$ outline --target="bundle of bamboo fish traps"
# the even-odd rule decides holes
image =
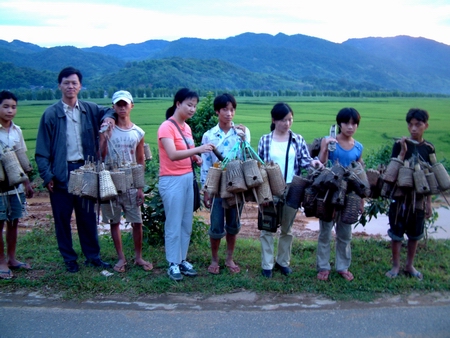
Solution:
[[[399,170],[402,165],[403,167],[403,161],[397,157],[398,158],[391,158],[390,162],[387,167],[384,173],[383,178],[385,182],[391,183],[395,183],[397,180]]]
[[[348,190],[352,190],[356,192],[359,196],[363,198],[365,197],[369,197],[371,193],[370,184],[369,184],[367,175],[361,163],[353,160],[347,168],[351,174],[348,179],[350,187],[348,187]]]
[[[10,186],[12,186],[25,182],[28,178],[19,162],[17,157],[15,151],[8,147],[5,147],[1,156],[1,161],[8,180]]]

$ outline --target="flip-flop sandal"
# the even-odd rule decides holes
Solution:
[[[227,265],[226,266],[231,274],[236,274],[240,272],[240,267],[237,265],[233,266]]]
[[[395,273],[391,271],[387,271],[389,272],[386,272],[385,276],[391,279],[393,279],[397,277],[398,275],[398,273]]]
[[[207,270],[211,274],[218,275],[220,272],[220,268],[217,264],[217,266],[210,265]]]
[[[352,281],[354,278],[353,274],[349,271],[342,271],[338,272],[342,277],[348,281]]]
[[[139,264],[135,262],[134,264],[137,266],[142,267],[143,270],[145,271],[149,271],[153,270],[153,267],[152,263],[147,262],[143,264]]]
[[[411,272],[404,270],[405,275],[409,277],[413,277],[419,279],[417,280],[422,281],[423,279],[423,274],[419,271],[416,270],[415,272]]]
[[[9,268],[12,270],[17,270],[21,269],[26,270],[32,270],[31,266],[27,263],[19,263],[18,265],[12,266],[14,265],[9,265]]]
[[[120,273],[124,273],[125,271],[125,266],[127,265],[126,261],[125,263],[121,265],[117,264],[114,265],[113,270]]]
[[[0,279],[4,279],[7,280],[12,279],[13,275],[11,270],[10,269],[6,271],[4,270],[0,270]]]
[[[317,275],[317,279],[321,280],[322,281],[327,281],[329,276],[330,272],[329,270],[321,270],[323,271],[319,271],[319,273]]]

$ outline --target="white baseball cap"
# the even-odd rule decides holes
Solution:
[[[133,98],[131,94],[128,91],[122,90],[115,92],[112,97],[112,103],[115,104],[119,101],[122,100],[128,103],[129,104],[133,103]]]

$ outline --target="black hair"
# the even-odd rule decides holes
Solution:
[[[63,78],[66,78],[72,75],[77,75],[79,80],[80,84],[82,83],[82,76],[81,71],[73,67],[67,67],[60,71],[60,72],[58,76],[58,83],[61,84]]]
[[[225,108],[228,104],[230,102],[235,110],[237,106],[236,98],[235,100],[234,96],[228,93],[223,93],[215,98],[213,103],[214,109],[216,112],[220,111],[220,109]]]
[[[429,118],[429,113],[425,110],[417,108],[411,108],[408,112],[406,116],[406,122],[409,123],[414,118],[417,120],[422,122],[427,123]]]
[[[345,107],[347,108],[342,108],[338,113],[336,117],[336,121],[339,129],[339,134],[341,131],[340,127],[341,123],[347,123],[352,119],[354,123],[359,126],[360,121],[361,117],[359,113],[356,109],[349,107]]]
[[[275,104],[271,111],[271,115],[272,119],[276,121],[278,120],[282,120],[291,112],[293,116],[295,114],[294,113],[292,109],[287,103],[280,102],[276,104]],[[275,128],[275,124],[272,121],[270,128],[272,132]]]
[[[197,93],[187,88],[183,88],[179,90],[178,90],[174,97],[173,104],[173,105],[166,110],[166,119],[169,119],[175,113],[176,107],[177,102],[182,103],[184,100],[189,99],[196,98],[198,102],[199,101],[199,97]]]
[[[18,100],[17,97],[11,92],[7,90],[2,90],[0,93],[0,104],[3,103],[4,100],[11,99],[15,101],[17,104]]]

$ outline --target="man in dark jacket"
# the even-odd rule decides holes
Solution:
[[[68,183],[70,172],[82,166],[86,160],[97,160],[99,153],[98,133],[101,126],[108,124],[115,125],[114,112],[111,108],[103,107],[93,103],[78,100],[78,94],[81,88],[82,76],[80,71],[70,66],[62,70],[58,77],[59,88],[62,93],[62,99],[46,109],[41,119],[37,135],[35,159],[44,185],[50,193],[50,198],[55,224],[56,235],[59,249],[68,272],[77,272],[79,269],[77,261],[78,257],[72,246],[72,238],[70,221],[72,213],[75,209],[77,228],[82,251],[86,258],[85,265],[108,268],[112,266],[100,259],[100,249],[98,240],[97,221],[93,201],[68,193]]]

